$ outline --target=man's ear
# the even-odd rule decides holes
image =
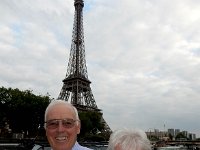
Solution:
[[[77,125],[77,134],[80,134],[81,126],[81,121],[79,121]]]

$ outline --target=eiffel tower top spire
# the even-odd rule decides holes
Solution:
[[[84,7],[84,3],[83,0],[75,0],[74,5],[76,8],[76,5],[82,5],[80,6]]]
[[[75,0],[74,4],[75,8],[74,22],[73,29],[72,42],[71,46],[70,59],[68,64],[67,75],[65,76],[72,77],[81,77],[87,79],[88,79],[87,69],[86,65],[85,54],[84,35],[83,28],[83,15],[82,10],[84,5],[83,0]]]

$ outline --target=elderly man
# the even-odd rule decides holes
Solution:
[[[77,140],[77,136],[80,132],[80,122],[77,110],[73,105],[65,101],[61,100],[53,100],[46,109],[45,114],[45,125],[46,135],[50,145],[51,146],[53,150],[92,150],[90,149],[82,146],[78,144]]]

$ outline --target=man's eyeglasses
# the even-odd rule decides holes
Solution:
[[[80,121],[79,120],[69,119],[51,119],[53,120],[49,120],[45,122],[47,128],[50,129],[54,129],[58,128],[59,124],[59,122],[61,122],[63,127],[67,128],[71,128],[74,127],[76,121]]]

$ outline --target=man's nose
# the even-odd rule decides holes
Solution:
[[[59,121],[58,128],[59,131],[63,131],[65,128],[62,123],[63,122]]]

